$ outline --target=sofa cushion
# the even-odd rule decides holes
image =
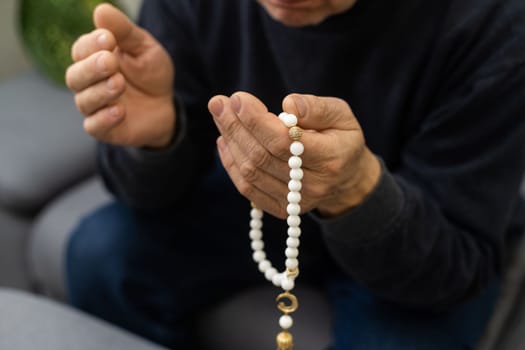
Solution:
[[[64,299],[65,295],[64,285],[63,260],[66,246],[69,236],[80,219],[98,207],[108,202],[111,198],[98,177],[91,177],[68,190],[55,199],[38,215],[30,232],[28,251],[29,267],[34,285],[42,292],[57,299]]]
[[[94,140],[84,133],[82,126],[82,117],[76,109],[72,94],[65,89],[51,84],[35,72],[30,72],[12,79],[3,81],[0,86],[0,206],[12,210],[27,213],[33,212],[41,208],[47,201],[65,188],[95,171]]]

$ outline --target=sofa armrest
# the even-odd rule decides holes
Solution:
[[[71,349],[86,350],[112,349],[117,350],[168,350],[162,347],[93,317],[45,298],[18,291],[0,288],[0,349],[23,350],[41,349],[46,350],[67,350]]]

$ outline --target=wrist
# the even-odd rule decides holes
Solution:
[[[160,103],[158,105],[157,111],[159,116],[161,128],[158,133],[151,141],[148,142],[143,146],[151,149],[155,149],[159,150],[168,147],[173,142],[174,136],[176,132],[176,114],[177,114],[175,105],[173,97],[168,97]]]
[[[356,168],[356,172],[352,179],[341,186],[341,190],[337,191],[336,195],[320,204],[316,209],[323,217],[332,217],[340,215],[362,204],[374,189],[378,183],[381,176],[381,164],[375,155],[366,147],[365,147]]]

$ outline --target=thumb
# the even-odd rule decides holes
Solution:
[[[148,37],[145,31],[132,22],[125,14],[110,4],[105,3],[97,6],[94,11],[93,17],[94,23],[96,28],[103,28],[108,30],[114,34],[118,47],[123,51],[132,55],[139,55],[142,51],[144,46],[144,42]]]
[[[319,131],[329,129],[353,129],[360,128],[354,115],[350,107],[347,102],[339,98],[331,97],[321,97],[313,95],[303,94],[297,94],[293,93],[285,97],[282,104],[283,111],[297,115],[298,121],[298,125],[305,129],[311,129]]]

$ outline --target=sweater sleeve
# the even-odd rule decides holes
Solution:
[[[216,132],[206,107],[210,89],[204,71],[198,45],[194,37],[194,11],[191,7],[191,2],[151,0],[145,0],[142,6],[138,24],[150,32],[166,48],[175,65],[175,104],[177,113],[176,134],[170,147],[161,151],[124,147],[106,144],[98,144],[98,162],[101,174],[107,187],[118,199],[131,206],[146,209],[156,209],[170,207],[183,202],[182,198],[189,194],[198,181],[208,170],[213,158]]]
[[[377,187],[361,206],[338,218],[320,220],[328,247],[344,271],[376,294],[389,300],[416,308],[442,310],[475,296],[500,277],[504,267],[507,239],[514,228],[523,231],[525,216],[519,188],[525,172],[525,55],[525,4],[521,1],[498,2],[488,1],[454,1],[448,13],[424,68],[426,82],[433,82],[418,87],[419,107],[412,117],[410,131],[405,134],[398,160],[384,167],[382,176]],[[413,96],[407,96],[407,104],[411,104]]]
[[[380,182],[362,205],[340,217],[329,219],[317,218],[323,228],[327,245],[344,271],[379,295],[405,305],[439,310],[477,294],[489,283],[499,276],[502,266],[502,251],[510,220],[521,202],[519,189],[525,168],[525,120],[522,115],[525,108],[525,73],[523,64],[517,64],[499,72],[479,76],[464,85],[464,89],[453,98],[432,111],[417,133],[407,142],[400,166],[389,170],[384,167]]]

